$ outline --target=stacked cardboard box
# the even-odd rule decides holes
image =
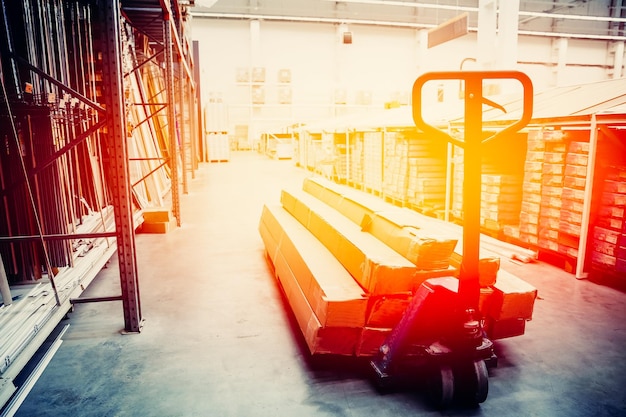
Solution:
[[[383,132],[365,132],[363,139],[363,187],[370,192],[376,192],[380,193],[382,191],[383,171]]]
[[[447,144],[443,142],[434,142],[429,138],[422,135],[418,135],[411,131],[407,131],[403,133],[407,141],[408,147],[407,151],[408,157],[408,180],[406,196],[407,202],[420,209],[439,209],[443,208],[445,201],[445,190],[446,168]]]
[[[522,186],[522,199],[520,215],[519,234],[519,240],[529,245],[536,246],[538,242],[539,218],[541,198],[541,192],[542,170],[545,151],[545,143],[536,133],[531,131],[528,137],[526,158],[524,168],[524,174]]]
[[[519,215],[521,207],[522,180],[519,176],[511,175],[483,174],[481,180],[481,222],[483,227],[488,230],[494,232],[499,232],[503,229],[504,225],[511,224],[518,224],[520,219]]]
[[[541,194],[539,214],[538,239],[537,246],[542,249],[551,251],[558,252],[558,243],[562,197],[561,198],[565,165],[565,157],[567,148],[565,143],[561,141],[546,141],[545,146],[544,158],[542,167],[541,188]]]
[[[519,224],[522,201],[522,178],[517,176],[497,173],[482,173],[481,178],[481,226],[488,231],[498,233],[502,231],[505,225]],[[452,203],[451,212],[454,217],[459,220],[463,219],[464,170],[464,154],[463,149],[455,147],[453,161]]]
[[[355,137],[353,142],[350,146],[349,175],[349,181],[355,184],[363,184],[363,133],[354,133]]]
[[[335,157],[334,166],[334,174],[336,179],[340,181],[345,181],[347,178],[348,169],[347,164],[348,163],[347,159],[346,144],[336,144],[334,153]]]
[[[603,187],[596,225],[593,229],[591,244],[591,260],[593,268],[613,273],[617,276],[622,278],[626,277],[626,167],[612,167],[607,179],[603,182]]]
[[[419,208],[432,209],[443,209],[445,202],[445,196],[446,182],[445,178],[418,178],[419,161],[411,158],[409,168],[409,175],[412,175],[409,179],[409,194],[408,201]]]
[[[589,148],[589,143],[572,141],[568,146],[568,152],[566,156],[562,194],[562,203],[560,215],[558,246],[558,252],[572,258],[577,258],[579,255],[578,251],[582,221],[582,217],[584,194],[587,172],[587,167]]]
[[[383,192],[384,196],[400,202],[404,202],[406,198],[408,175],[408,141],[396,132],[385,132],[384,137],[384,156],[383,163],[384,167],[383,184]]]

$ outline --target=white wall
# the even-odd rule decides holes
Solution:
[[[475,32],[427,50],[420,48],[418,31],[414,29],[367,26],[350,24],[347,29],[352,32],[353,44],[342,44],[337,24],[263,21],[259,24],[258,39],[251,43],[251,23],[246,20],[225,20],[193,18],[192,38],[199,41],[202,94],[205,104],[210,93],[218,92],[229,109],[230,124],[250,124],[253,136],[266,129],[276,129],[287,124],[326,118],[350,111],[364,112],[372,108],[379,109],[399,93],[409,95],[414,81],[420,73],[425,71],[458,70],[464,58],[477,58],[477,37]],[[560,67],[553,38],[543,37],[519,36],[517,48],[518,69],[526,72],[533,81],[536,92],[553,86],[590,82],[609,78],[607,51],[608,41],[568,39]],[[249,85],[235,83],[237,68],[258,66],[266,68],[265,105],[251,107]],[[291,70],[292,105],[278,104],[278,71],[284,68]],[[343,88],[347,93],[347,105],[334,106],[334,96],[336,88]],[[371,106],[356,105],[360,90],[371,92]],[[445,99],[458,97],[458,83],[445,84]],[[464,69],[476,69],[473,62],[465,62]]]

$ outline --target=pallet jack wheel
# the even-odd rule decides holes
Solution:
[[[483,403],[487,398],[489,389],[488,378],[488,373],[486,364],[484,360],[478,360],[473,363],[474,376],[475,390],[473,398],[473,401],[477,404]]]
[[[474,362],[468,363],[460,369],[461,373],[458,376],[458,380],[462,383],[463,391],[461,394],[463,399],[472,404],[477,405],[484,402],[487,398],[488,394],[488,373],[486,364],[484,360],[475,360]]]
[[[440,367],[434,368],[428,382],[428,395],[430,400],[435,407],[443,409],[447,407],[451,404],[454,397],[454,374],[451,367],[446,365],[441,365]]]

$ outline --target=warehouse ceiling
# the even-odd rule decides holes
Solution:
[[[285,0],[195,0],[192,15],[197,18],[210,19],[249,19],[346,23],[423,28],[431,28],[443,23],[465,12],[469,14],[469,30],[476,30],[478,23],[478,0]],[[624,30],[626,11],[622,0],[520,0],[519,27],[520,34],[575,37],[579,38],[610,39],[621,40],[626,39]]]
[[[186,10],[185,4],[192,4],[188,1],[168,0],[120,0],[122,13],[133,26],[149,38],[159,43],[163,43],[163,21],[164,15],[170,17],[176,25],[179,19],[183,18],[182,12]]]

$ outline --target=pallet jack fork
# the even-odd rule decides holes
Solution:
[[[371,363],[378,387],[389,387],[397,378],[411,374],[425,377],[431,399],[435,405],[442,408],[450,405],[454,398],[461,398],[474,404],[484,403],[488,394],[488,375],[486,362],[496,361],[492,342],[485,336],[478,307],[480,291],[478,271],[480,238],[481,147],[484,143],[516,132],[522,129],[532,118],[533,96],[533,86],[528,76],[518,71],[462,71],[458,72],[433,72],[424,74],[415,81],[412,92],[414,121],[417,127],[434,140],[445,140],[464,149],[463,228],[463,256],[458,277],[433,278],[426,281],[419,287],[399,322],[381,346]],[[422,117],[422,89],[427,82],[457,79],[465,82],[465,111],[464,139],[460,140],[429,124]],[[485,139],[482,128],[482,113],[484,104],[506,111],[499,105],[483,96],[483,81],[498,80],[517,80],[523,88],[523,105],[520,119]]]

